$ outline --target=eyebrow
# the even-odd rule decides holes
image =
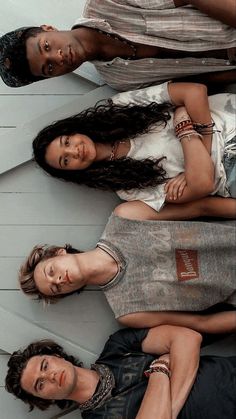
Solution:
[[[59,158],[59,165],[62,169],[62,159],[63,159],[61,155]],[[62,136],[60,136],[59,141],[61,148],[63,145],[62,140]]]
[[[39,39],[37,43],[37,44],[40,55],[44,54],[43,53],[40,43]],[[41,71],[44,76],[48,76],[47,75],[45,71],[45,66],[43,63],[41,70]]]
[[[40,379],[41,378],[37,378],[36,383],[35,381],[34,388],[35,392],[39,393],[38,392],[38,386]],[[44,358],[41,362],[40,367],[40,371],[42,371],[43,367],[43,365],[45,360]]]

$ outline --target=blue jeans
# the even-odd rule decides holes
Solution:
[[[235,136],[227,143],[224,154],[223,161],[227,179],[227,186],[230,194],[232,198],[236,198],[236,136]]]

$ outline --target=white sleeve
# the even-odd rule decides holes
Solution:
[[[141,89],[124,92],[118,94],[113,97],[112,100],[114,104],[123,105],[133,104],[134,105],[140,105],[142,106],[147,105],[153,102],[161,103],[168,102],[173,103],[169,95],[168,88],[168,83],[170,82],[165,82],[165,83],[148,87]]]
[[[173,0],[126,0],[127,5],[129,5],[143,9],[163,10],[166,9],[173,9],[176,7]]]
[[[138,190],[139,189],[134,189],[126,191],[121,190],[116,192],[119,197],[123,200],[128,201],[132,201],[137,200],[141,201],[145,203],[152,208],[157,211],[157,212],[161,210],[165,202],[165,200],[166,194],[164,190],[164,185],[166,184],[162,184],[154,187],[149,187],[144,189]]]

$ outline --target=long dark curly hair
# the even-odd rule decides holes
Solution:
[[[24,402],[29,405],[29,410],[32,411],[36,407],[41,410],[46,410],[53,404],[62,409],[66,408],[72,405],[74,401],[66,400],[55,400],[55,401],[43,399],[35,396],[25,391],[21,386],[21,380],[22,374],[30,358],[37,356],[48,355],[57,356],[63,358],[67,361],[71,362],[73,365],[82,366],[82,363],[74,357],[66,353],[60,345],[51,340],[42,340],[31,343],[23,350],[15,351],[11,356],[8,362],[8,369],[5,381],[5,387],[8,392],[11,393]]]
[[[35,161],[48,173],[55,177],[79,184],[83,184],[98,189],[115,191],[120,190],[129,190],[133,188],[140,189],[160,184],[166,181],[166,173],[160,163],[165,157],[154,159],[148,158],[141,160],[137,160],[125,157],[112,161],[107,160],[96,162],[84,170],[68,170],[56,169],[52,167],[46,162],[45,157],[47,147],[56,137],[64,135],[73,135],[77,133],[85,135],[91,138],[94,143],[106,143],[113,144],[117,141],[134,138],[135,136],[146,133],[151,130],[154,126],[166,126],[167,122],[170,118],[170,110],[173,110],[173,105],[167,103],[159,104],[152,102],[146,106],[130,105],[123,106],[114,104],[110,98],[108,101],[102,101],[78,114],[56,122],[42,129],[33,141],[33,152]]]

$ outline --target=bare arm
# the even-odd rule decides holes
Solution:
[[[236,7],[235,0],[196,0],[174,0],[175,6],[178,7],[188,5],[192,5],[197,9],[211,17],[224,23],[235,28],[236,26]]]
[[[205,216],[220,217],[232,219],[236,219],[236,199],[230,198],[224,198],[216,196],[212,197],[208,197],[187,203],[178,205],[172,204],[166,204],[160,212],[158,212],[143,202],[139,201],[131,201],[120,204],[114,211],[115,214],[123,218],[139,220],[185,220]]]
[[[196,83],[175,83],[169,83],[168,87],[169,93],[173,103],[177,106],[184,106],[192,121],[196,123],[208,124],[212,122],[211,115],[209,107],[207,88],[205,85]],[[203,142],[209,154],[211,154],[211,149],[212,135],[203,135]]]
[[[142,348],[144,352],[161,354],[170,353],[171,385],[171,393],[172,419],[176,418],[184,404],[195,380],[199,363],[200,346],[201,344],[202,338],[200,334],[190,329],[180,327],[167,325],[163,325],[150,329],[147,336],[142,343]],[[146,418],[150,419],[147,415]],[[156,402],[158,404],[157,399]]]
[[[178,194],[173,202],[173,197],[172,190],[169,183],[166,198],[166,202],[183,203],[187,202],[209,195],[214,189],[214,168],[213,163],[210,157],[211,151],[212,137],[211,133],[203,136],[202,142],[198,136],[191,135],[191,142],[188,137],[182,138],[181,144],[183,149],[185,166],[185,170],[186,186],[181,194]],[[175,112],[174,120],[180,121],[185,120],[190,118],[194,123],[208,124],[212,123],[206,86],[200,84],[190,83],[169,83],[168,88],[170,97],[175,105],[179,106]]]
[[[138,413],[135,419],[172,419],[171,403],[170,382],[169,378],[165,374],[159,373],[153,373],[149,378],[148,385],[143,399]]]
[[[202,74],[198,74],[190,76],[183,77],[178,79],[178,81],[186,82],[190,82],[201,83],[206,84],[212,91],[215,85],[214,94],[217,93],[216,88],[220,84],[225,85],[223,84],[235,83],[236,77],[236,71],[235,69],[231,70],[225,70],[227,71],[210,72]]]
[[[118,318],[119,322],[124,325],[130,327],[135,327],[139,328],[144,327],[152,327],[164,324],[176,325],[191,328],[201,333],[231,333],[236,331],[236,310],[234,311],[222,312],[214,314],[197,314],[185,312],[142,312],[132,313]]]
[[[205,147],[200,138],[196,135],[192,135],[190,141],[188,137],[182,137],[181,144],[183,149],[185,168],[185,172],[186,186],[183,191],[181,197],[179,194],[173,202],[172,198],[172,194],[167,193],[165,200],[167,202],[172,202],[176,204],[189,202],[208,195],[214,191],[214,167],[213,162]]]

